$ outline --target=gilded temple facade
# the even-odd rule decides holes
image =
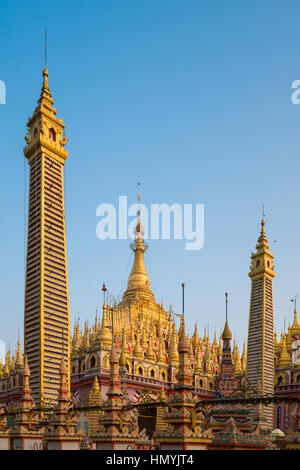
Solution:
[[[69,336],[70,332],[65,223],[63,169],[68,152],[65,148],[66,140],[62,118],[58,120],[48,83],[48,71],[46,66],[43,72],[43,85],[37,107],[27,123],[28,132],[24,154],[30,166],[26,274],[24,324],[24,347],[31,373],[32,397],[39,402],[55,403],[58,396],[60,365],[63,357],[69,365]]]
[[[275,427],[292,436],[293,445],[297,446],[300,428],[299,422],[300,410],[298,403],[286,402],[286,396],[298,398],[300,391],[300,327],[297,320],[296,299],[293,324],[282,334],[279,342],[274,332],[272,280],[274,276],[273,256],[269,251],[263,218],[255,253],[251,255],[251,287],[248,341],[240,352],[237,343],[231,344],[232,337],[227,316],[222,337],[210,337],[206,330],[200,335],[196,324],[192,335],[187,334],[184,314],[176,314],[155,299],[143,256],[147,247],[139,209],[134,242],[130,245],[135,257],[121,302],[112,302],[105,286],[101,317],[96,316],[92,324],[85,323],[82,331],[78,322],[70,333],[64,202],[63,165],[68,155],[63,120],[57,118],[48,83],[48,69],[44,68],[41,95],[34,113],[29,120],[24,153],[30,166],[27,259],[24,320],[24,351],[19,338],[15,351],[7,351],[4,363],[0,362],[0,449],[9,448],[31,449],[35,448],[62,449],[135,449],[139,446],[154,446],[158,449],[264,449],[272,445],[268,436]],[[260,399],[266,395],[283,400],[267,406]],[[255,396],[256,403],[239,402]]]

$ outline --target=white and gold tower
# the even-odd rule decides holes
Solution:
[[[250,387],[256,390],[261,389],[262,395],[274,395],[274,330],[273,307],[273,289],[272,284],[275,274],[273,260],[273,255],[269,250],[268,244],[265,233],[265,221],[262,217],[261,226],[261,230],[256,247],[256,252],[251,254],[251,264],[249,276],[251,279],[251,292],[249,321],[248,340],[247,363],[247,377]],[[264,415],[267,420],[269,427],[273,429],[273,405],[264,406]]]
[[[30,382],[33,398],[38,402],[56,402],[58,395],[60,380],[59,372],[63,357],[68,370],[68,386],[70,386],[69,367],[69,309],[66,246],[63,169],[68,152],[65,148],[67,140],[64,133],[64,125],[62,119],[58,119],[48,84],[48,71],[46,66],[43,72],[43,85],[37,107],[27,123],[28,132],[24,154],[28,161],[30,169],[26,275],[24,329],[24,347],[31,373]]]

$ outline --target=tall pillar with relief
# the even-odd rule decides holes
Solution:
[[[67,140],[65,136],[63,120],[57,118],[48,83],[48,71],[46,66],[43,71],[43,83],[40,98],[33,114],[27,121],[28,134],[25,138],[26,142],[24,153],[30,167],[26,275],[24,325],[24,346],[31,372],[30,383],[33,399],[40,403],[55,403],[57,400],[60,380],[59,372],[63,357],[68,371],[68,388],[70,384],[69,358],[70,354],[69,345],[70,330],[66,247],[65,214],[63,168],[68,152],[65,148]]]
[[[263,216],[261,223],[261,230],[256,247],[256,252],[251,254],[251,264],[249,276],[251,280],[251,292],[249,322],[248,336],[247,367],[246,373],[250,388],[256,389],[258,381],[260,383],[262,395],[274,395],[274,330],[273,307],[273,287],[272,285],[275,274],[274,270],[273,255],[270,251],[265,233],[265,221]],[[265,406],[263,412],[268,424],[269,428],[273,429],[273,404]]]

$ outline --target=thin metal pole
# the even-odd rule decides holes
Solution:
[[[184,317],[184,292],[185,284],[183,283],[181,284],[182,288],[182,311]]]
[[[45,29],[45,68],[47,65],[47,29]]]

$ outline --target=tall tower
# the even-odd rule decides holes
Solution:
[[[62,119],[58,119],[48,84],[48,71],[46,66],[43,73],[43,85],[37,107],[27,123],[28,132],[24,154],[28,161],[30,169],[26,274],[24,328],[24,343],[31,375],[30,382],[33,398],[38,402],[53,402],[57,400],[60,382],[59,370],[64,356],[68,372],[68,388],[70,384],[69,363],[69,307],[67,273],[63,172],[64,163],[69,152],[64,148],[67,141],[64,132],[64,125]]]
[[[251,253],[251,263],[249,276],[251,279],[251,292],[249,322],[248,337],[247,366],[247,378],[251,387],[255,389],[261,387],[262,394],[274,394],[274,337],[273,314],[273,294],[272,281],[275,275],[273,260],[273,254],[270,252],[265,233],[265,221],[262,217],[261,226],[261,230],[256,247],[256,253]],[[264,406],[264,415],[267,420],[269,428],[273,428],[273,405]]]

